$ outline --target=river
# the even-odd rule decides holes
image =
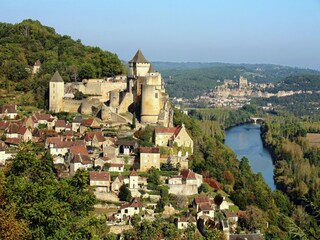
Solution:
[[[231,148],[236,154],[238,159],[241,159],[244,155],[248,158],[251,167],[255,173],[261,172],[266,182],[272,190],[275,190],[275,186],[273,178],[273,170],[274,168],[271,155],[269,151],[264,147],[260,135],[260,124],[249,124],[249,123],[229,128],[231,129],[226,130],[226,135],[225,144]]]

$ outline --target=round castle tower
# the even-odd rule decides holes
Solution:
[[[141,111],[141,122],[146,123],[157,123],[160,111],[160,95],[159,97],[160,92],[158,90],[155,85],[142,85],[142,90]]]

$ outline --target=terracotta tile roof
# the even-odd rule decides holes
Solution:
[[[88,152],[86,147],[84,146],[72,146],[70,149],[70,151],[73,155],[80,154],[78,153],[88,156]]]
[[[176,127],[167,127],[165,128],[155,128],[155,132],[156,134],[160,133],[173,134],[175,133],[176,129]]]
[[[178,222],[190,222],[190,221],[194,223],[196,222],[196,219],[191,215],[187,216],[183,216],[178,219]]]
[[[88,119],[82,119],[81,121],[81,125],[88,127],[90,127],[92,124],[94,120],[95,119],[90,118]]]
[[[88,155],[84,155],[84,154],[79,153],[75,155],[74,156],[72,160],[73,163],[82,163],[83,165],[92,164],[93,162]]]
[[[18,131],[18,134],[23,135],[26,133],[27,129],[28,128],[22,127],[20,127]]]
[[[233,212],[225,211],[224,213],[227,218],[236,217],[238,217],[237,213]]]
[[[208,196],[198,196],[194,198],[195,203],[198,205],[204,203],[210,203],[210,200]]]
[[[121,205],[120,209],[123,209],[129,207],[137,208],[141,208],[143,206],[142,203],[141,203],[139,198],[134,198],[128,203],[124,203],[126,204]]]
[[[55,124],[56,129],[57,127],[64,128],[66,127],[66,123],[65,120],[57,120]]]
[[[6,138],[5,143],[7,144],[18,145],[22,140],[18,138]]]
[[[199,205],[199,209],[203,211],[208,211],[213,210],[213,209],[210,203],[202,203]]]
[[[108,172],[97,172],[91,171],[89,172],[90,180],[91,181],[110,181],[110,173]]]
[[[0,107],[0,113],[17,113],[16,107],[18,106],[15,105],[4,105]]]
[[[110,167],[123,167],[124,165],[125,164],[119,163],[110,163]]]
[[[132,170],[129,176],[138,176],[137,172],[134,170]]]
[[[140,147],[140,153],[151,153],[160,154],[160,148],[156,147]]]
[[[20,125],[17,123],[11,123],[9,126],[7,133],[18,133],[19,129],[20,129]]]
[[[191,170],[189,169],[185,169],[181,171],[182,178],[185,180],[190,179],[196,179],[195,173]]]
[[[37,113],[36,112],[33,116],[35,121],[36,121],[36,122],[40,120],[44,120],[48,121],[52,118],[51,114]]]
[[[104,137],[102,132],[100,131],[97,131],[93,132],[87,132],[85,137],[85,141],[92,141],[94,138],[95,136],[98,141],[99,142],[103,142],[105,141],[105,137]]]
[[[0,121],[0,130],[5,130],[6,129],[10,126],[10,122],[8,121]]]

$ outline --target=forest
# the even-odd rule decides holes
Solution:
[[[126,71],[125,67],[116,54],[101,49],[97,47],[92,47],[83,45],[80,40],[73,40],[70,36],[57,34],[54,29],[50,27],[44,26],[38,21],[28,19],[16,24],[0,23],[0,87],[6,91],[1,93],[0,104],[8,102],[12,94],[14,93],[16,103],[20,105],[32,105],[41,108],[46,108],[46,101],[47,97],[48,83],[55,71],[59,71],[65,82],[74,81],[78,81],[89,78],[100,78],[113,76],[119,74],[124,74]],[[41,63],[40,71],[33,76],[32,71],[33,66],[38,59]]]

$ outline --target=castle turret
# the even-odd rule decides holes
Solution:
[[[146,123],[152,123],[154,124],[158,122],[158,119],[160,111],[160,97],[161,92],[159,91],[155,85],[142,85],[142,90],[141,111],[141,122]]]
[[[129,62],[130,75],[133,75],[138,77],[141,76],[145,76],[148,72],[150,68],[150,62],[147,60],[146,59],[140,50],[138,50],[134,57]]]
[[[56,71],[50,81],[49,86],[49,111],[55,112],[59,112],[61,111],[63,107],[64,87],[64,82],[58,71]]]

